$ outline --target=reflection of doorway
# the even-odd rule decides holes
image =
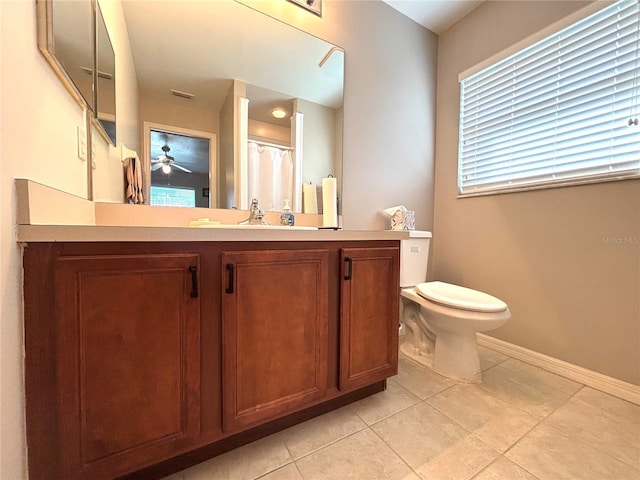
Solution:
[[[144,162],[146,197],[151,205],[169,205],[180,206],[193,205],[197,207],[217,207],[216,173],[217,171],[215,134],[148,122],[144,122]],[[185,195],[188,191],[193,197],[193,202],[189,201],[185,203]]]

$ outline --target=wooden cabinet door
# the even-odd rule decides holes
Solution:
[[[253,251],[226,252],[222,254],[223,291],[222,295],[223,429],[227,432],[236,430],[287,414],[323,397],[327,388],[328,284],[328,262],[329,254],[327,250],[263,250]]]
[[[342,248],[341,320],[340,327],[340,390],[355,389],[397,374],[398,350],[399,287],[399,248],[388,247],[382,248]]]
[[[200,326],[199,300],[197,289],[199,258],[197,254],[144,254],[62,257],[56,263],[55,303],[57,324],[57,366],[60,418],[61,478],[111,478],[172,456],[178,450],[195,443],[199,436]]]

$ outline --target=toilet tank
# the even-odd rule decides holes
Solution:
[[[430,242],[432,235],[430,231],[415,231],[409,231],[410,238],[401,240],[400,261],[400,287],[410,287],[426,281]]]

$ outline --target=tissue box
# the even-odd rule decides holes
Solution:
[[[391,230],[415,230],[415,211],[405,210],[398,209],[391,217]]]

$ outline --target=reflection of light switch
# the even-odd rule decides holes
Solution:
[[[77,128],[77,154],[79,159],[85,161],[87,160],[87,142],[86,133],[79,125]]]

